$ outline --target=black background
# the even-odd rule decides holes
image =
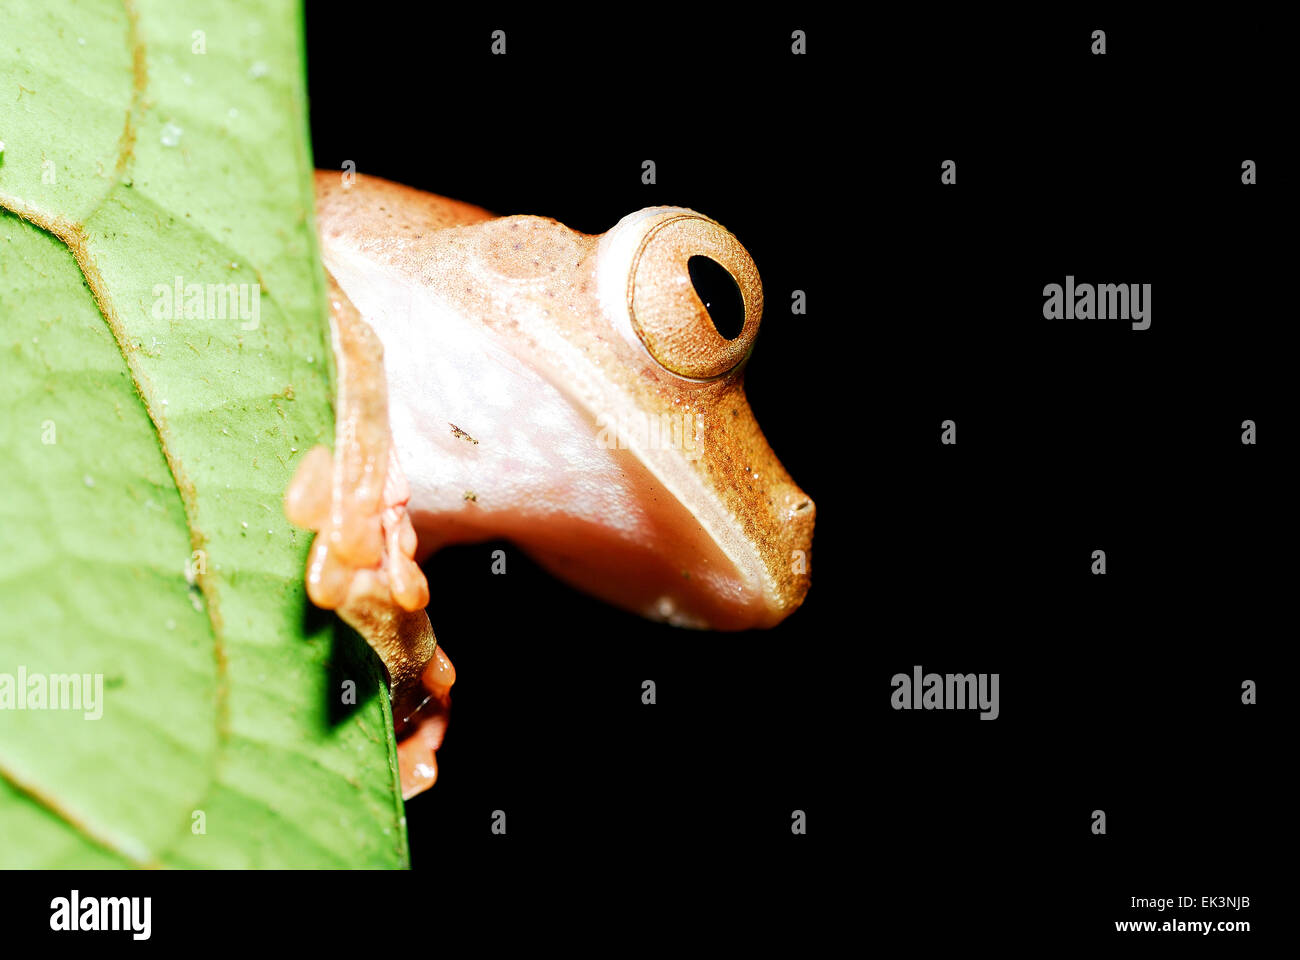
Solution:
[[[509,548],[509,575],[489,574],[491,544],[446,550],[428,563],[433,625],[459,672],[438,785],[407,805],[414,874],[45,876],[11,886],[6,904],[21,918],[47,917],[50,896],[153,895],[154,941],[364,943],[373,950],[440,948],[443,932],[468,927],[486,943],[516,932],[542,946],[723,945],[791,929],[811,955],[901,941],[922,957],[947,940],[964,946],[1205,944],[1233,953],[1277,939],[1282,872],[1292,869],[1283,831],[1283,773],[1295,756],[1280,732],[1290,700],[1294,515],[1282,453],[1292,444],[1289,234],[1295,210],[1281,138],[1295,122],[1286,31],[1257,10],[1144,24],[1097,7],[1080,16],[871,12],[869,18],[748,9],[714,21],[694,7],[631,6],[602,14],[556,7],[527,16],[374,3],[308,5],[311,133],[319,168],[356,168],[502,212],[546,214],[584,232],[602,232],[638,207],[680,203],[720,220],[749,248],[763,276],[768,309],[746,379],[755,414],[792,476],[818,503],[812,589],[803,607],[774,631],[727,635],[684,632],[638,620],[565,588]],[[920,664],[926,671],[1000,673],[1001,717],[890,709],[890,677]],[[1152,327],[1042,318],[1042,288],[1070,274],[1085,283],[1152,283]],[[1132,897],[1249,895],[1248,911],[1175,911],[1182,920],[1249,919],[1251,934],[1116,934],[1113,921],[1171,917],[1128,907]],[[808,56],[789,55],[793,28],[808,31]],[[1091,30],[1107,29],[1108,55],[1089,55]],[[792,289],[808,292],[808,315],[788,314]],[[1241,160],[1257,161],[1260,184],[1240,184]],[[940,446],[940,422],[957,421],[958,445]],[[1240,444],[1241,420],[1258,422],[1259,444]],[[1091,576],[1091,551],[1107,550],[1108,575]],[[495,28],[508,31],[508,55],[489,54]],[[940,185],[940,163],[957,161],[958,185]],[[1258,682],[1260,703],[1241,705],[1242,680]],[[790,834],[794,808],[808,812],[808,835]],[[490,834],[492,810],[507,811],[508,835]],[[658,704],[640,703],[642,680],[657,680]],[[1108,834],[1092,836],[1090,812],[1106,810]],[[666,934],[678,922],[696,923],[708,936]],[[644,159],[657,162],[658,184],[640,183]]]
[[[596,234],[644,205],[688,205],[726,224],[759,264],[769,307],[746,380],[757,418],[791,474],[818,504],[811,591],[802,609],[774,631],[726,635],[677,631],[612,610],[557,583],[511,550],[507,577],[489,574],[491,544],[446,550],[428,564],[433,625],[459,672],[438,786],[407,806],[416,871],[463,852],[492,859],[610,855],[614,870],[691,872],[756,856],[778,890],[829,880],[864,925],[1013,942],[1025,931],[1071,940],[1115,937],[1112,920],[1169,918],[1128,908],[1130,897],[1250,895],[1251,910],[1183,919],[1250,919],[1262,937],[1281,791],[1282,646],[1294,627],[1280,587],[1295,580],[1281,454],[1293,437],[1282,407],[1294,310],[1283,293],[1282,215],[1293,210],[1279,138],[1295,114],[1283,105],[1281,33],[1275,23],[1188,20],[1147,25],[1100,11],[1082,17],[889,15],[858,21],[794,12],[709,21],[690,9],[480,16],[371,4],[360,18],[317,5],[307,13],[311,128],[317,167],[357,169],[507,213],[537,213]],[[890,710],[890,677],[918,663],[928,671],[1001,673],[1001,716]],[[1152,283],[1152,328],[1138,333],[1123,322],[1044,320],[1042,288],[1070,274],[1080,282]],[[808,31],[808,56],[788,53],[792,28]],[[489,833],[491,810],[507,810],[508,837]],[[809,835],[790,835],[792,809],[807,810]],[[1108,30],[1107,56],[1088,53],[1095,27]],[[1260,184],[1241,185],[1241,160],[1256,160]],[[808,315],[788,313],[794,288],[808,292]],[[958,422],[958,446],[939,445],[940,424]],[[1259,705],[1240,704],[1242,680],[1259,683]],[[1245,418],[1258,422],[1258,446],[1239,443]],[[507,30],[508,55],[489,54],[495,28]],[[939,184],[945,159],[958,162],[958,185]],[[1107,836],[1090,834],[1094,808],[1107,811]],[[642,680],[658,682],[658,704],[640,703]],[[1107,576],[1089,573],[1096,548],[1107,550]],[[657,185],[640,183],[644,159],[657,162]]]

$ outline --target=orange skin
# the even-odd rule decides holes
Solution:
[[[541,216],[495,217],[479,208],[370,177],[317,173],[318,224],[331,295],[331,327],[338,378],[335,450],[315,449],[304,457],[285,498],[290,520],[317,532],[306,574],[308,594],[317,605],[335,610],[377,650],[389,673],[404,797],[432,786],[456,673],[436,641],[427,615],[428,585],[416,562],[448,543],[509,538],[562,579],[618,606],[678,625],[732,630],[775,625],[797,608],[806,594],[815,507],[784,470],[755,421],[743,392],[743,369],[761,319],[763,297],[757,269],[740,243],[715,221],[684,208],[651,208],[626,217],[605,235],[587,236]],[[746,311],[742,331],[732,341],[721,337],[689,281],[687,261],[705,255],[732,274]]]

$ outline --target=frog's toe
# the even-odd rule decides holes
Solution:
[[[344,456],[331,456],[326,447],[316,446],[303,459],[285,497],[286,514],[293,524],[317,531],[306,576],[308,593],[315,605],[334,610],[346,601],[361,570],[382,572],[375,582],[386,584],[391,600],[408,613],[425,608],[429,602],[428,582],[414,560],[417,540],[406,506],[410,489],[392,448],[380,462],[385,464],[380,497],[374,497],[369,486],[348,481],[356,471],[343,462]]]
[[[328,448],[323,445],[316,445],[304,456],[286,493],[285,509],[287,518],[296,526],[317,530],[321,529],[328,521],[332,480],[333,459]]]
[[[393,600],[407,612],[423,609],[429,604],[429,593],[427,580],[414,559],[417,540],[409,514],[403,503],[386,508],[381,518],[386,547],[384,563],[384,569],[387,574]]]
[[[442,734],[430,724],[422,724],[413,734],[400,742],[397,747],[402,795],[404,800],[409,800],[433,786],[438,774],[435,740],[440,743]],[[445,721],[442,726],[445,731]]]
[[[408,800],[431,787],[436,781],[438,773],[436,752],[440,747],[446,731],[450,707],[450,689],[455,679],[455,670],[442,648],[438,647],[421,677],[421,683],[427,693],[425,700],[400,724],[408,733],[398,742],[397,750],[403,798]]]

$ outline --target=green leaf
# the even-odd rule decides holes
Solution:
[[[301,581],[310,535],[287,524],[281,498],[300,456],[334,437],[325,287],[317,253],[303,76],[301,10],[289,0],[94,2],[7,0],[0,42],[0,429],[0,805],[0,866],[406,866],[407,848],[389,709],[378,661],[354,634],[310,608]],[[34,709],[32,688],[16,689],[20,672],[72,691],[57,678],[76,674],[86,693],[102,678],[102,698],[93,709]],[[226,299],[231,283],[244,298],[242,316]],[[358,687],[356,705],[341,704],[346,680]]]

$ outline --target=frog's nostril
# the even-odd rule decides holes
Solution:
[[[687,264],[690,279],[700,300],[704,305],[719,335],[728,340],[735,340],[743,330],[745,317],[745,309],[742,294],[735,280],[727,269],[707,256],[696,255],[690,257]]]

